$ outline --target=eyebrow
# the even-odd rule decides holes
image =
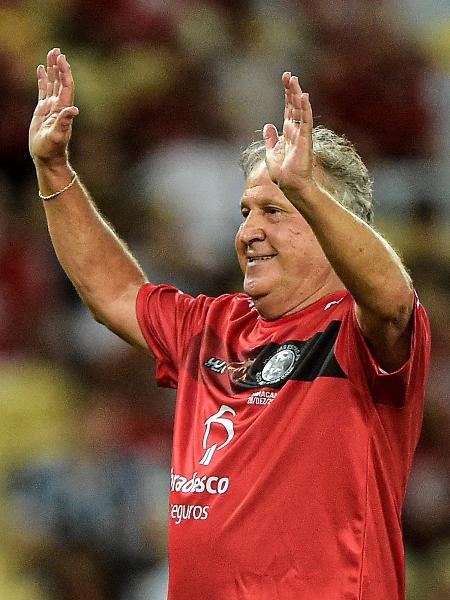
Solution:
[[[282,209],[283,205],[282,201],[272,197],[270,198],[262,198],[254,199],[259,207],[263,207],[271,205],[280,207]],[[249,202],[246,198],[242,197],[240,201],[240,206],[243,207],[243,206],[248,207]],[[252,200],[252,198],[249,199]]]

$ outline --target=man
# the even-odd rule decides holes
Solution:
[[[150,285],[134,259],[98,213],[68,162],[67,149],[76,109],[73,105],[73,83],[69,63],[57,48],[48,53],[47,68],[38,66],[39,101],[30,129],[30,144],[51,235],[58,258],[95,318],[133,344],[149,349],[156,358],[159,384],[178,388],[174,436],[169,517],[170,598],[216,600],[395,600],[404,598],[404,564],[400,516],[406,481],[420,430],[430,342],[427,318],[412,288],[410,279],[395,252],[367,223],[371,217],[370,180],[360,159],[349,142],[323,129],[312,129],[312,108],[296,77],[284,72],[285,109],[282,139],[272,124],[264,126],[264,144],[251,145],[242,158],[246,182],[241,204],[243,222],[236,236],[236,249],[244,277],[244,294],[192,298],[171,287]]]

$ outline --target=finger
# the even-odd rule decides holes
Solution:
[[[59,63],[60,58],[61,54],[59,49],[55,49],[53,56],[54,60],[53,68],[54,76],[54,80],[53,95],[57,97],[59,93],[61,86],[61,79]]]
[[[309,146],[312,147],[313,115],[308,93],[302,93],[300,98],[301,106],[298,113],[302,118],[285,121],[283,131],[285,139],[290,142],[294,143],[302,138],[304,138]]]
[[[59,72],[60,87],[59,90],[59,99],[62,105],[69,106],[73,104],[74,96],[74,83],[72,74],[71,67],[64,54],[59,54],[57,61]]]
[[[299,114],[295,112],[297,108],[300,108],[299,101],[297,97],[299,94],[300,96],[302,92],[299,84],[298,77],[294,76],[289,72],[284,73],[282,78],[285,89],[285,119],[296,120],[300,120]]]
[[[52,93],[53,96],[58,96],[59,90],[61,86],[60,81],[60,77],[59,70],[56,64],[53,67],[54,79],[54,81]]]
[[[54,61],[53,54],[54,56],[54,49],[49,51],[47,55],[47,96],[49,97],[53,95],[53,91],[55,74],[53,69]]]
[[[58,115],[55,121],[54,127],[62,131],[67,131],[71,127],[73,120],[79,113],[78,108],[74,106],[70,106],[63,109]]]
[[[287,87],[288,84],[292,75],[290,71],[285,71],[282,76],[282,80],[284,87]]]
[[[55,78],[55,82],[53,92],[54,96],[58,97],[62,86],[61,79],[61,67],[60,69],[61,61],[60,57],[63,56],[58,48],[56,53],[55,51],[54,57],[55,61],[54,67]]]
[[[311,136],[313,128],[313,115],[312,108],[309,97],[309,93],[302,93],[301,98],[301,105],[302,111],[301,115],[302,125],[302,133],[305,135]]]
[[[285,97],[284,119],[288,119],[289,117],[289,107],[287,91],[288,83],[290,79],[291,75],[291,72],[284,72],[282,76],[282,81],[284,89]]]
[[[270,150],[275,147],[275,146],[279,140],[278,132],[276,127],[272,124],[265,124],[263,130],[263,136],[265,144],[266,150]]]
[[[57,77],[57,70],[55,69],[56,65],[57,58],[60,53],[59,48],[54,48],[48,52],[47,57],[47,77],[48,81],[47,88],[47,95],[50,96],[54,95],[55,84]]]
[[[47,57],[47,66],[54,66],[56,63],[58,55],[61,53],[60,48],[54,48],[48,52]]]
[[[37,73],[38,95],[38,100],[40,101],[45,99],[47,94],[47,76],[45,68],[42,64],[37,67]]]
[[[298,97],[302,94],[302,90],[299,81],[298,76],[292,76],[289,83],[289,87],[291,91],[293,100],[297,97]]]
[[[42,64],[37,67],[38,100],[37,105],[33,115],[44,118],[49,115],[50,105],[50,98],[48,95],[48,89],[49,87],[47,73],[45,68]]]
[[[302,120],[302,91],[299,82],[298,77],[292,76],[288,84],[291,109],[290,113],[293,120]]]

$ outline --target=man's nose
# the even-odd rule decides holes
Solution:
[[[240,236],[243,242],[248,245],[255,241],[261,241],[265,239],[265,233],[260,219],[254,214],[250,213],[242,224],[240,230]]]

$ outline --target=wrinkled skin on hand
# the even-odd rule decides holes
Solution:
[[[295,189],[300,190],[314,182],[313,172],[314,158],[312,144],[312,137],[313,121],[312,110],[309,100],[309,94],[302,92],[298,79],[289,72],[284,72],[282,78],[285,94],[285,105],[283,131],[283,138],[279,137],[276,127],[272,124],[266,124],[264,128],[264,136],[266,148],[266,164],[271,179],[282,189]]]
[[[67,150],[71,135],[73,118],[78,114],[78,108],[73,105],[74,97],[74,85],[70,65],[65,57],[58,48],[54,48],[47,54],[47,68],[40,64],[37,69],[38,95],[38,102],[30,125],[29,136],[29,150],[34,162],[55,163],[65,163],[67,159]]]

